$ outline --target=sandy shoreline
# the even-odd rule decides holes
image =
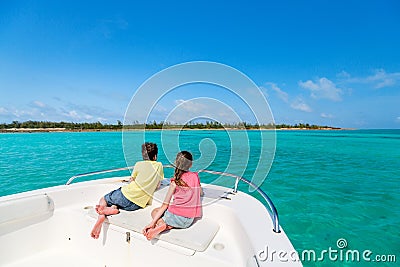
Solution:
[[[74,132],[111,132],[132,131],[144,131],[144,129],[74,129],[76,130],[61,128],[13,128],[9,129],[0,129],[0,133],[41,133]],[[212,129],[192,129],[184,128],[186,129],[178,128],[167,128],[165,129],[146,129],[146,131],[180,130],[183,131],[223,131],[227,130],[231,131],[238,130],[245,130],[242,128],[234,128]],[[321,128],[317,129],[297,128],[282,128],[274,130],[278,131],[308,131],[323,130],[330,131],[351,130],[356,130],[351,128]],[[266,131],[270,131],[275,129],[246,129],[252,131],[259,130]]]

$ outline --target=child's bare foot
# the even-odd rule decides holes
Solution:
[[[102,214],[107,216],[108,215],[114,215],[119,213],[120,212],[119,209],[112,207],[104,207],[102,211]]]
[[[163,223],[159,225],[157,225],[153,228],[148,229],[145,235],[148,241],[154,238],[155,236],[164,231],[167,229],[167,224]]]
[[[114,215],[119,213],[119,209],[115,208],[114,206],[110,207],[106,207],[98,205],[96,207],[96,212],[100,215]]]
[[[99,215],[98,219],[92,230],[91,235],[92,238],[97,239],[98,239],[101,231],[102,225],[106,217],[104,216],[106,215]]]
[[[102,209],[103,210],[105,206],[100,205],[96,205],[95,209],[96,211],[99,215],[103,215],[102,213]]]

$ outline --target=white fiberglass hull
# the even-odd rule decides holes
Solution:
[[[125,213],[113,216],[103,227],[100,237],[96,240],[89,236],[96,219],[90,211],[102,195],[123,185],[122,178],[111,178],[42,189],[0,198],[0,247],[0,266],[6,267],[45,266],[80,266],[90,267],[95,266],[119,267],[132,266],[249,266],[301,266],[300,262],[291,260],[262,259],[258,253],[268,247],[268,251],[285,251],[289,253],[295,250],[283,230],[279,233],[274,233],[271,220],[265,207],[253,197],[241,192],[234,195],[226,195],[231,199],[221,198],[229,188],[210,185],[204,185],[205,195],[203,201],[213,199],[210,204],[203,206],[203,217],[196,226],[186,232],[175,232],[185,230],[174,230],[155,240],[149,241],[140,233],[123,224],[118,224],[118,220],[126,215],[126,224],[150,222],[150,210],[160,204],[155,199],[162,199],[167,189],[165,185],[156,192],[152,207],[147,207],[137,219]]]

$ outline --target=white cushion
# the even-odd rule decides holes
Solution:
[[[173,229],[164,232],[155,237],[166,242],[197,251],[202,251],[206,250],[219,229],[219,225],[211,219],[205,218],[195,219],[195,222],[189,228],[183,229]],[[151,206],[135,211],[127,211],[121,210],[119,214],[110,216],[107,217],[109,223],[141,234],[144,227],[152,221],[151,212],[153,208]],[[96,219],[98,215],[93,208],[88,211],[88,215]]]

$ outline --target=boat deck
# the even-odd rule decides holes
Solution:
[[[150,221],[150,211],[159,204],[166,192],[166,183],[155,193],[152,207],[145,208],[139,220],[124,212],[111,217],[104,225],[100,237],[96,240],[89,236],[96,219],[92,209],[102,195],[124,184],[121,179],[111,178],[56,187],[18,194],[17,198],[33,203],[29,198],[36,197],[42,202],[43,195],[51,200],[48,205],[49,213],[44,212],[36,219],[30,215],[23,214],[24,218],[16,218],[17,206],[23,210],[24,205],[19,204],[15,206],[16,195],[2,198],[0,209],[10,210],[14,204],[14,215],[10,217],[14,223],[0,222],[0,243],[8,245],[0,251],[0,265],[7,267],[38,266],[86,266],[157,266],[244,266],[282,266],[282,262],[257,262],[255,255],[267,245],[276,250],[294,250],[284,233],[274,233],[272,223],[264,206],[249,195],[239,192],[234,195],[227,195],[227,188],[204,184],[203,211],[203,223],[208,222],[216,228],[206,226],[200,229],[195,228],[182,230],[175,229],[150,242],[140,233],[141,225]],[[209,240],[205,238],[207,244],[196,244],[196,236],[206,236],[210,230],[214,229]],[[28,224],[23,223],[16,227],[15,221],[32,221]],[[47,208],[42,205],[36,205],[40,211]]]

